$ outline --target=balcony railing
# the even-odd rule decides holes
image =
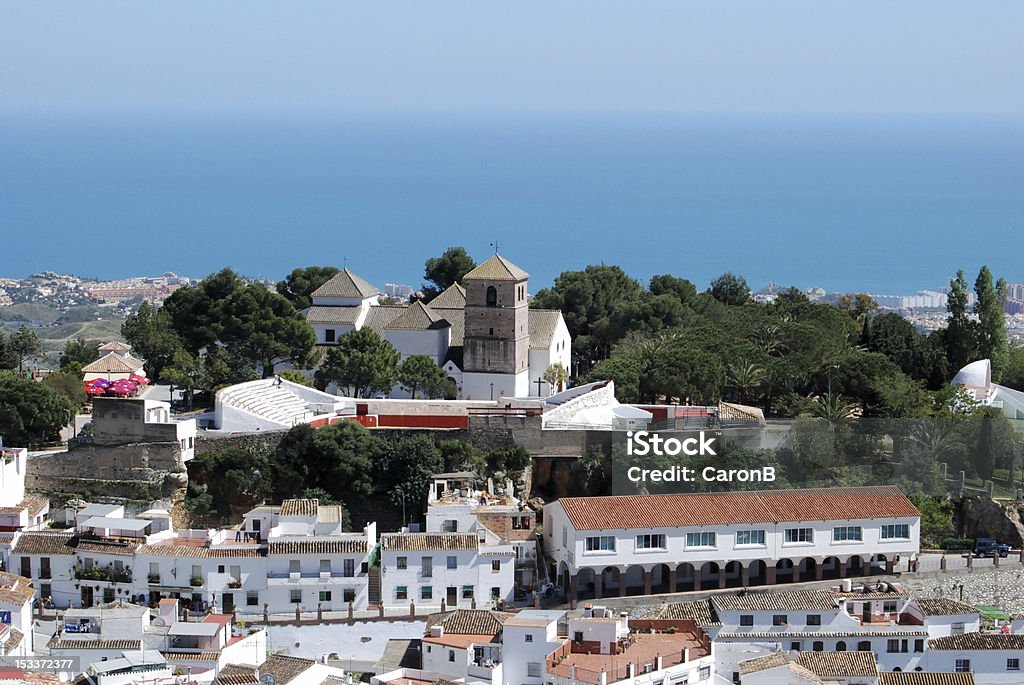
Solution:
[[[95,567],[89,568],[75,567],[74,572],[75,579],[97,581],[121,583],[132,583],[132,572],[128,569],[117,569],[109,566],[107,567]]]

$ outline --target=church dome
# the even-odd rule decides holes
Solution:
[[[982,359],[971,363],[963,367],[954,377],[951,382],[951,385],[956,385],[980,388],[988,388],[991,384],[991,361],[988,359]]]

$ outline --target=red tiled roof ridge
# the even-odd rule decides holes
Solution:
[[[830,520],[848,520],[920,516],[920,512],[896,485],[780,490],[739,491],[715,493],[689,493],[561,498],[559,501],[576,530],[599,530],[696,526]]]

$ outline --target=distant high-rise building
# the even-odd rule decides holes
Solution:
[[[1007,284],[1007,296],[1009,300],[1020,302],[1024,302],[1024,284]]]

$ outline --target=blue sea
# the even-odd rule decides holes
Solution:
[[[380,287],[386,282],[422,284],[424,260],[452,245],[463,245],[480,261],[492,253],[495,240],[504,255],[531,272],[531,291],[549,285],[560,272],[601,263],[620,265],[638,280],[666,272],[691,279],[701,288],[724,270],[743,274],[755,289],[768,283],[887,294],[939,287],[959,267],[972,277],[982,263],[1011,282],[1024,282],[1024,121],[938,118],[718,117],[706,115],[559,113],[129,113],[0,113],[0,276],[23,276],[43,269],[107,278],[172,271],[197,278],[228,265],[247,275],[279,278],[295,267],[316,264],[346,265]]]

